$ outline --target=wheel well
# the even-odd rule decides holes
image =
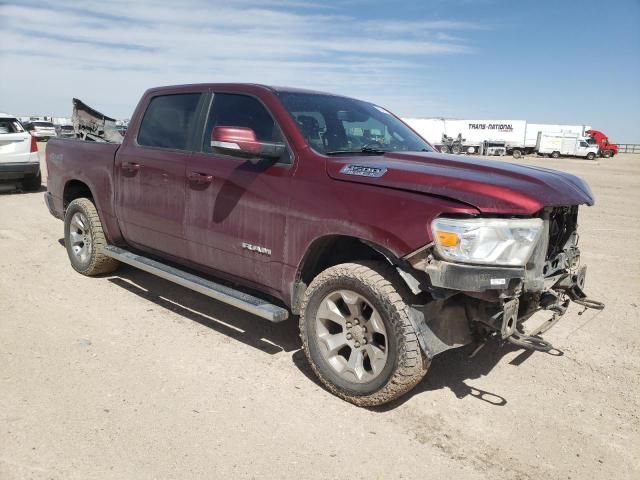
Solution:
[[[65,186],[63,196],[63,204],[65,211],[70,202],[78,198],[86,198],[93,199],[93,197],[90,188],[84,183],[78,180],[70,180]]]
[[[300,265],[294,287],[292,302],[292,310],[295,314],[299,313],[299,305],[306,288],[317,275],[331,266],[353,261],[364,260],[375,260],[386,261],[394,256],[390,253],[385,251],[380,247],[375,247],[354,237],[336,235],[321,238],[313,242],[307,251]]]

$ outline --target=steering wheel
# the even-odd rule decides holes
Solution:
[[[385,146],[381,143],[376,141],[372,141],[374,142],[369,142],[361,146],[360,148],[364,149],[369,148],[375,148],[379,149]]]

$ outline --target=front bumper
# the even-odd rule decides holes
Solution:
[[[472,292],[480,292],[488,290],[515,290],[521,285],[525,278],[525,268],[497,267],[459,264],[433,259],[423,267],[425,272],[429,276],[432,286],[452,290]]]
[[[405,268],[403,277],[415,295],[425,291],[429,296],[424,304],[411,306],[412,320],[425,354],[430,358],[445,350],[492,337],[534,350],[549,350],[554,348],[539,336],[553,326],[567,310],[572,301],[586,308],[603,309],[604,305],[587,297],[584,293],[586,266],[581,266],[577,232],[577,208],[557,213],[553,210],[545,213],[544,232],[534,250],[526,267],[507,267],[453,263],[439,258],[432,243],[404,257]],[[539,327],[530,330],[528,320],[539,311],[549,317]]]
[[[26,163],[0,163],[0,180],[20,180],[26,176],[37,175],[41,165],[38,163],[24,162]]]

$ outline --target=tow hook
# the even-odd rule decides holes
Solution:
[[[539,336],[550,329],[562,316],[568,308],[569,301],[572,301],[584,307],[584,311],[578,312],[578,315],[582,315],[589,308],[601,310],[605,307],[604,303],[595,300],[589,299],[577,282],[575,282],[568,288],[564,290],[568,298],[566,301],[550,309],[556,312],[549,319],[530,332],[526,333],[518,331],[515,331],[504,339],[511,343],[530,350],[548,352],[554,349],[553,345],[549,342]]]
[[[576,283],[575,283],[565,291],[567,295],[573,302],[583,306],[584,310],[578,314],[580,315],[589,308],[599,310],[603,310],[605,306],[604,302],[600,302],[595,300],[589,299],[580,286]]]

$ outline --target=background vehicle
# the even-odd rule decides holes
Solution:
[[[273,322],[283,321],[292,313],[300,316],[299,325],[305,355],[318,378],[331,392],[357,405],[381,405],[412,389],[423,378],[433,357],[443,351],[494,336],[527,348],[549,351],[553,347],[537,335],[557,321],[573,300],[587,306],[602,307],[584,296],[585,267],[578,264],[577,228],[578,206],[594,202],[585,182],[570,174],[506,163],[439,154],[394,115],[379,106],[349,98],[303,90],[240,84],[205,84],[149,89],[140,101],[121,144],[104,141],[53,140],[47,149],[48,191],[44,198],[52,215],[64,220],[65,245],[72,267],[84,275],[112,272],[122,261]],[[553,318],[528,334],[523,324],[534,312],[545,311]],[[103,114],[83,108],[88,123]]]
[[[592,161],[598,154],[598,146],[588,144],[585,138],[569,133],[547,134],[539,132],[536,147],[536,153],[543,155],[549,155],[556,159],[562,156],[571,156],[584,157]]]
[[[599,152],[602,157],[608,158],[617,155],[619,150],[618,145],[610,143],[608,137],[603,133],[597,130],[590,129],[585,132],[588,137],[588,143],[597,145],[599,148]]]
[[[489,156],[502,156],[506,155],[507,151],[506,146],[506,142],[502,141],[484,141],[482,148],[482,154]]]
[[[41,185],[40,165],[36,141],[35,137],[28,134],[14,115],[0,113],[0,181],[20,181],[24,189],[30,191],[38,190]]]
[[[480,154],[482,150],[482,144],[475,142],[469,142],[459,134],[455,139],[443,134],[441,141],[434,145],[436,149],[442,153],[463,154],[461,153],[474,154]]]
[[[56,132],[58,137],[65,138],[75,138],[75,134],[74,127],[71,125],[56,125]]]
[[[484,142],[505,142],[506,153],[518,158],[523,155],[535,153],[538,134],[541,132],[545,134],[574,134],[584,138],[591,127],[585,125],[555,124],[548,124],[530,123],[526,121],[509,119],[487,120],[470,119],[466,120],[435,118],[407,118],[403,119],[424,138],[437,148],[442,147],[448,154],[455,145],[456,153],[479,153],[484,150],[483,146]],[[473,148],[470,152],[469,147]]]
[[[25,129],[33,136],[39,141],[46,141],[57,136],[55,127],[53,123],[44,121],[32,121],[24,124]]]

